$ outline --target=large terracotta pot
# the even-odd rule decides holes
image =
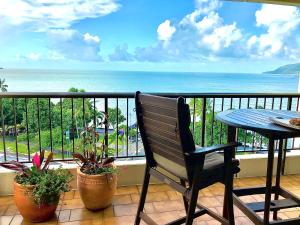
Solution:
[[[81,172],[79,167],[77,170],[77,187],[81,198],[86,208],[92,210],[97,210],[105,208],[111,205],[114,193],[115,193],[117,185],[117,175],[116,173],[101,175],[89,175]]]
[[[25,221],[34,222],[42,222],[46,221],[50,219],[54,216],[58,203],[58,200],[56,203],[50,204],[51,205],[45,204],[39,205],[35,203],[33,198],[32,195],[33,186],[29,185],[25,187],[15,182],[14,183],[14,197],[16,205],[20,213]]]

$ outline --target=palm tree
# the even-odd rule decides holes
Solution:
[[[1,79],[0,77],[0,88],[2,92],[7,92],[8,85],[6,84],[5,83],[5,79]]]

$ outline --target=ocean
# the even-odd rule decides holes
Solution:
[[[138,90],[145,92],[179,92],[184,93],[188,92],[201,93],[207,92],[228,93],[279,93],[298,92],[299,75],[275,74],[261,74],[239,73],[203,73],[197,72],[193,73],[175,72],[133,72],[99,71],[93,70],[89,71],[55,70],[11,69],[4,69],[0,71],[0,79],[5,78],[8,87],[8,91],[13,92],[65,92],[72,87],[81,88],[88,92],[134,92]]]

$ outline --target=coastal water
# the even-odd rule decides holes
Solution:
[[[172,72],[124,72],[102,71],[91,71],[51,70],[21,70],[5,69],[0,71],[0,79],[5,78],[8,87],[8,91],[41,92],[47,92],[66,91],[71,87],[81,88],[88,92],[134,92],[138,90],[146,92],[229,92],[258,93],[258,92],[267,93],[298,92],[299,75],[275,74],[258,74],[236,73],[194,73]]]

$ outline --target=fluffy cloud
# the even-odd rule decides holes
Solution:
[[[108,55],[110,61],[132,61],[134,60],[134,56],[128,52],[128,46],[127,44],[123,44],[116,47],[114,53]]]
[[[159,25],[157,29],[158,39],[162,41],[169,41],[172,37],[175,32],[176,32],[176,28],[172,26],[171,27],[171,23],[170,20],[167,20],[165,21]]]
[[[266,33],[262,33],[261,35],[252,35],[247,42],[248,49],[250,50],[251,54],[255,56],[266,57],[270,57],[280,55],[288,57],[292,57],[295,53],[295,48],[299,49],[300,46],[296,43],[296,39],[291,36],[300,24],[300,17],[299,10],[295,7],[288,6],[268,5],[263,5],[261,9],[256,12],[256,25],[262,29],[266,29]]]
[[[88,42],[100,43],[100,38],[98,36],[94,36],[88,33],[85,33],[84,36],[83,35],[85,41]]]
[[[78,60],[91,61],[101,61],[102,59],[99,54],[100,52],[100,38],[96,35],[94,36],[88,33],[82,34],[75,30],[69,29],[56,29],[48,32],[49,42],[49,48],[54,52],[54,56],[52,53],[52,58],[61,59],[65,58],[68,59]]]
[[[41,31],[54,28],[68,28],[76,21],[88,18],[94,18],[107,15],[118,10],[120,6],[117,2],[117,0],[64,0],[56,1],[58,0],[0,0],[0,17],[2,22],[14,25],[20,25],[25,24],[31,26],[33,29]]]
[[[226,24],[223,19],[219,16],[217,9],[222,5],[216,0],[197,0],[194,11],[182,18],[179,22],[172,25],[170,20],[166,20],[158,26],[157,32],[158,34],[158,41],[155,45],[142,48],[136,48],[134,55],[135,59],[139,61],[150,61],[154,62],[163,61],[195,61],[214,60],[219,57],[223,56],[238,57],[245,53],[240,50],[244,47],[241,43],[243,36],[241,30],[237,27],[235,23]],[[240,49],[237,51],[234,49]]]

